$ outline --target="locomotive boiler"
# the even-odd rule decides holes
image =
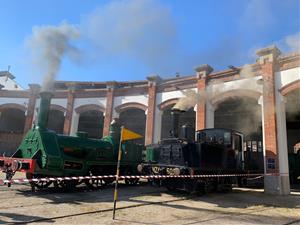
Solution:
[[[16,152],[10,158],[0,157],[0,168],[6,172],[7,179],[11,179],[16,171],[21,171],[26,172],[27,178],[37,178],[54,177],[75,176],[106,175],[115,174],[120,137],[120,124],[115,120],[111,123],[109,135],[99,140],[88,138],[86,132],[78,132],[76,137],[59,134],[46,128],[49,113],[49,109],[52,95],[50,92],[43,92],[39,94],[41,98],[37,124],[33,126],[24,137]],[[143,146],[128,141],[122,143],[123,157],[121,163],[121,170],[122,174],[136,174],[137,165],[141,162],[142,156]],[[97,187],[112,182],[112,179],[95,179],[91,180],[65,180],[53,182],[55,186],[69,189],[74,187],[78,184],[84,182],[91,187]],[[42,188],[48,187],[53,181],[45,181],[31,184],[37,187]],[[126,180],[127,183],[137,182],[135,180]]]
[[[146,161],[138,166],[138,169],[141,173],[151,175],[208,175],[229,174],[244,173],[244,157],[242,149],[243,135],[239,132],[228,129],[209,129],[199,130],[195,132],[191,126],[187,125],[182,126],[180,133],[178,122],[181,111],[177,109],[171,110],[172,124],[172,129],[170,133],[170,137],[163,139],[157,144],[150,145],[146,147]],[[209,189],[230,190],[233,183],[238,182],[243,182],[233,176],[223,177],[212,177],[208,176],[201,178],[190,178],[186,179],[180,178],[167,178],[162,180],[154,179],[153,182],[165,186],[171,190],[178,189],[182,189],[189,192],[205,192]]]

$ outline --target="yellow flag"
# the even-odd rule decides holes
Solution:
[[[142,136],[125,128],[122,128],[122,135],[121,133],[122,140],[120,141],[130,140],[135,139],[142,138]]]

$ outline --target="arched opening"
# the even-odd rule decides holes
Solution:
[[[146,118],[145,111],[141,109],[135,108],[130,108],[120,112],[119,117],[119,123],[128,129],[139,134],[143,136],[144,137],[136,140],[135,141],[136,143],[143,144],[145,143],[145,136]]]
[[[297,177],[300,176],[300,99],[300,89],[297,89],[290,92],[285,96],[286,98],[286,119],[287,141],[287,147],[289,155],[289,159],[290,179],[291,183],[299,183],[300,181]]]
[[[172,104],[163,108],[162,118],[161,129],[161,139],[170,137],[170,131],[172,127],[171,111],[172,107],[176,104]],[[192,126],[195,132],[195,125],[196,113],[193,108],[191,108],[185,112],[181,113],[179,119],[179,127],[181,127],[183,125],[188,124]],[[181,128],[179,131],[179,136],[183,136],[181,134]]]
[[[231,97],[218,104],[215,110],[214,118],[215,124],[215,128],[226,128],[231,129],[242,132],[245,140],[251,140],[256,139],[262,140],[262,131],[261,108],[256,99],[251,98],[247,97]]]
[[[81,112],[79,117],[78,130],[79,131],[87,132],[89,138],[94,138],[98,139],[102,138],[103,128],[104,121],[103,112],[98,110],[86,110],[88,111]]]
[[[0,112],[0,152],[1,156],[4,153],[8,156],[12,155],[16,150],[22,139],[23,135],[24,128],[26,116],[24,111],[20,109],[16,108],[3,108]]]
[[[249,97],[230,97],[219,103],[216,107],[214,115],[214,128],[223,128],[232,129],[244,133],[244,140],[245,158],[248,169],[263,172],[264,169],[263,158],[262,127],[261,106],[258,104],[257,99]]]
[[[1,132],[18,133],[23,133],[25,122],[25,112],[19,109],[10,108],[6,108],[1,110],[0,123],[0,130]]]
[[[62,134],[63,132],[64,123],[65,117],[64,112],[61,111],[56,109],[50,109],[48,118],[47,127],[49,129],[54,131],[59,134]]]

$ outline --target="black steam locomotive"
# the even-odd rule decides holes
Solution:
[[[171,113],[172,119],[172,128],[169,138],[163,139],[157,144],[150,145],[146,147],[146,159],[145,163],[139,165],[138,169],[141,173],[149,175],[213,175],[228,174],[233,176],[211,176],[184,179],[182,178],[167,178],[162,180],[154,179],[152,182],[165,186],[170,190],[178,189],[182,189],[189,192],[206,192],[210,190],[217,190],[222,191],[231,190],[232,184],[237,183],[241,185],[244,181],[241,177],[234,176],[234,174],[238,174],[245,173],[244,168],[243,139],[243,135],[239,132],[227,129],[208,129],[200,130],[195,133],[192,127],[187,125],[182,126],[179,135],[179,118],[181,111],[174,108]]]

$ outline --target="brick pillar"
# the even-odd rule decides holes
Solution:
[[[205,64],[196,68],[197,82],[198,99],[197,103],[196,120],[196,130],[206,129],[206,121],[207,117],[206,112],[206,100],[205,96],[207,80],[207,76],[213,71],[213,68],[206,64]]]
[[[265,48],[257,51],[257,55],[261,56],[258,60],[261,66],[261,71],[263,79],[263,108],[264,126],[265,144],[264,142],[265,148],[266,161],[267,169],[266,173],[273,173],[278,172],[278,160],[277,155],[278,151],[277,144],[277,134],[276,117],[275,94],[275,69],[276,59],[280,52],[276,47]],[[274,159],[274,166],[271,165]],[[267,166],[269,162],[269,167]]]
[[[154,133],[154,122],[155,118],[156,100],[156,95],[157,83],[161,80],[159,76],[155,75],[156,76],[151,76],[147,77],[148,81],[148,103],[147,116],[146,121],[145,144],[148,145],[153,143]]]
[[[107,82],[107,89],[106,104],[105,115],[104,119],[103,136],[107,136],[109,133],[109,127],[112,120],[113,113],[114,107],[113,109],[114,103],[114,95],[115,89],[117,86],[117,82]]]
[[[279,163],[278,134],[276,112],[276,93],[279,91],[275,89],[276,85],[275,73],[278,69],[278,64],[277,59],[281,52],[275,46],[271,46],[257,51],[257,55],[259,56],[258,62],[261,67],[261,71],[263,79],[263,93],[262,97],[263,113],[263,120],[264,130],[263,128],[264,142],[265,172],[266,172],[264,181],[265,183],[265,192],[272,194],[286,194],[286,184],[287,180],[285,175],[277,174],[280,172]]]
[[[68,85],[67,103],[67,107],[65,119],[64,124],[63,133],[66,135],[70,135],[71,126],[73,113],[74,101],[74,94],[75,88],[74,84],[69,84],[71,85]]]
[[[30,90],[30,94],[29,101],[28,103],[26,116],[24,130],[24,134],[26,134],[27,133],[29,129],[31,129],[33,121],[34,114],[36,102],[36,100],[40,90],[40,85],[36,84],[29,84]]]

